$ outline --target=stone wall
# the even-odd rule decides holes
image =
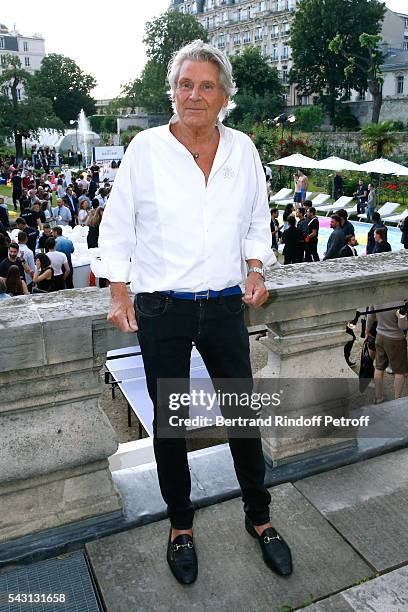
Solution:
[[[336,154],[341,153],[345,158],[348,155],[357,154],[363,152],[362,145],[362,135],[358,132],[317,132],[313,133],[308,133],[307,137],[311,144],[317,146],[324,141],[329,149],[332,147],[330,154]],[[400,143],[393,149],[392,157],[406,157],[408,162],[408,132],[397,132],[396,135]]]
[[[106,321],[110,298],[107,289],[88,288],[49,294],[19,297],[0,302],[0,542],[92,517],[121,515],[122,501],[113,484],[107,460],[116,450],[118,445],[114,431],[99,405],[102,383],[100,376],[107,350],[130,345],[131,336],[119,332]],[[316,409],[336,415],[342,414],[342,397],[348,394],[347,380],[356,376],[344,362],[343,346],[349,338],[345,332],[346,322],[352,319],[357,308],[373,303],[397,302],[408,297],[407,267],[408,251],[325,262],[287,266],[267,274],[269,302],[259,309],[246,311],[248,325],[266,325],[270,333],[265,341],[269,357],[260,379],[278,378],[289,394],[289,402],[283,408],[295,416]],[[337,446],[339,441],[326,432],[314,431],[288,440],[283,427],[278,433],[272,430],[263,430],[264,451],[267,457],[279,462],[297,459],[305,453],[323,453]],[[344,379],[340,395],[333,396],[334,404],[317,406],[315,398],[298,395],[298,385],[289,382],[315,378]],[[347,434],[341,444],[350,447],[354,444],[353,435]]]
[[[393,120],[397,120],[408,124],[408,100],[406,96],[398,98],[384,98],[381,109],[380,117],[380,121]],[[344,102],[344,104],[348,105],[351,111],[358,119],[361,125],[367,123],[371,123],[372,109],[373,105],[373,101],[355,101],[351,102]]]

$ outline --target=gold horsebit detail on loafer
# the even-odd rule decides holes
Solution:
[[[280,536],[278,535],[276,536],[271,537],[269,536],[264,536],[263,541],[264,539],[264,543],[268,544],[269,543],[273,540],[276,539],[281,540]]]
[[[185,544],[172,544],[173,550],[178,551],[178,549],[183,548],[193,548],[193,543],[191,542],[189,542]]]

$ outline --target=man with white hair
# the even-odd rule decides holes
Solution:
[[[119,168],[100,228],[99,245],[111,289],[112,303],[108,319],[122,331],[138,333],[144,364],[148,389],[154,408],[154,448],[161,491],[167,506],[171,525],[167,549],[167,560],[175,577],[183,584],[193,583],[197,576],[197,561],[192,532],[194,508],[190,498],[191,485],[184,428],[175,429],[171,424],[174,413],[170,408],[168,390],[163,390],[163,381],[182,380],[178,390],[189,389],[190,359],[193,342],[201,354],[216,388],[251,392],[252,382],[248,335],[243,316],[244,303],[257,309],[269,298],[264,283],[264,267],[276,260],[271,248],[270,219],[264,170],[252,140],[243,133],[224,127],[221,121],[236,90],[229,60],[221,51],[198,40],[180,49],[170,64],[168,75],[175,114],[169,124],[140,132],[131,142]],[[292,566],[289,547],[271,525],[269,514],[270,495],[264,483],[265,468],[259,429],[253,426],[250,432],[238,427],[227,427],[230,448],[243,497],[246,530],[259,540],[264,559],[270,568],[282,575],[291,574]],[[255,415],[247,407],[237,404],[233,415]],[[133,307],[125,284],[129,282],[136,295]],[[217,534],[201,534],[211,539]],[[228,409],[220,405],[224,416]],[[239,284],[245,285],[244,296]]]

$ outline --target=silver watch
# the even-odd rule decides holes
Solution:
[[[265,276],[266,270],[264,267],[257,267],[253,266],[248,269],[248,274],[252,272],[254,272],[258,273],[262,276],[263,280],[265,280]]]

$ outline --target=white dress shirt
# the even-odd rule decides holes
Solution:
[[[35,272],[36,269],[33,252],[28,248],[26,244],[19,244],[19,253],[18,255],[21,261],[23,259],[26,261],[27,265],[32,272]],[[27,285],[33,283],[31,275],[24,271],[25,277],[25,281]]]
[[[219,124],[220,140],[207,185],[203,173],[188,150],[173,136],[168,125],[142,131],[131,142],[121,163],[100,225],[99,246],[107,278],[113,282],[130,282],[134,293],[168,290],[194,292],[210,289],[219,290],[242,283],[246,275],[246,259],[259,259],[265,266],[277,261],[271,249],[270,214],[267,199],[265,175],[257,151],[249,137],[242,133]],[[171,121],[179,120],[175,115]]]

